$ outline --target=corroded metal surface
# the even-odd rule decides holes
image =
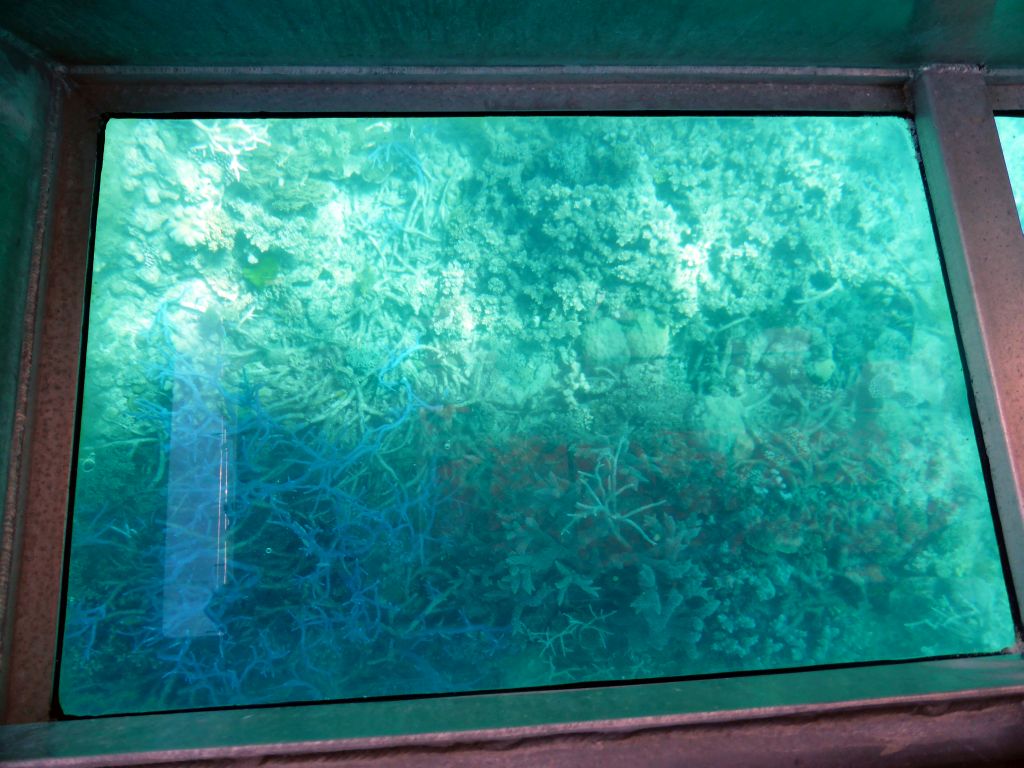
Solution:
[[[17,589],[16,566],[20,551],[20,519],[23,506],[23,480],[27,471],[27,441],[31,412],[31,385],[42,254],[47,223],[59,118],[58,105],[51,90],[50,75],[44,63],[11,47],[0,36],[0,162],[5,178],[4,204],[0,212],[0,263],[4,277],[0,284],[0,504],[2,508],[2,531],[0,535],[0,658],[0,711],[2,711],[13,626],[13,611],[9,611]]]
[[[978,691],[910,697],[889,697],[868,701],[594,720],[345,738],[336,736],[351,725],[330,706],[241,712],[120,718],[14,727],[0,730],[0,751],[10,765],[94,767],[116,765],[247,765],[296,766],[335,764],[388,766],[649,765],[743,766],[956,765],[1016,765],[1024,754],[1018,735],[1024,721],[1021,687],[984,692]],[[396,723],[376,723],[381,730],[409,725],[402,715],[410,703],[395,703]],[[507,695],[510,711],[526,702]],[[440,701],[436,707],[442,714],[455,715]],[[262,738],[251,739],[258,728]]]
[[[872,112],[892,113],[907,111],[905,88],[911,77],[910,70],[842,70],[823,68],[777,69],[741,67],[709,68],[616,67],[422,68],[234,68],[207,70],[171,68],[117,68],[89,67],[71,71],[87,97],[106,113],[167,113],[195,111],[285,113],[405,113],[619,111]]]
[[[77,390],[77,375],[96,152],[96,120],[83,109],[80,100],[71,95],[62,106],[62,138],[47,252],[41,255],[40,279],[44,286],[36,335],[37,355],[22,363],[35,370],[22,375],[35,379],[29,394],[32,416],[30,426],[27,478],[23,476],[24,510],[21,516],[21,549],[12,651],[10,657],[6,719],[13,723],[48,719],[50,710],[48,690],[52,689],[53,670],[63,557],[63,547]]]

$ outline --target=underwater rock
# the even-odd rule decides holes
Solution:
[[[741,452],[748,451],[750,439],[744,420],[745,408],[741,397],[735,397],[723,394],[705,396],[703,404],[703,416],[704,438],[709,449],[719,455],[729,455],[739,441]]]
[[[646,309],[637,313],[633,323],[625,332],[630,353],[634,359],[645,359],[656,358],[665,356],[668,350],[670,337],[668,327],[659,324],[653,311]]]
[[[555,368],[550,362],[539,359],[530,359],[515,355],[509,357],[510,366],[497,366],[492,369],[488,392],[491,400],[506,407],[519,408],[542,393],[550,385],[555,373]]]
[[[745,543],[757,551],[767,555],[786,554],[796,554],[804,544],[804,533],[800,526],[789,522],[784,519],[780,519],[762,523],[752,528],[745,537]]]
[[[630,350],[626,335],[623,330],[621,324],[612,318],[605,317],[588,323],[584,328],[582,336],[584,361],[594,367],[622,368],[630,359]]]

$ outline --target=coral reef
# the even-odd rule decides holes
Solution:
[[[97,227],[60,689],[66,712],[92,714],[522,687],[998,651],[1014,637],[959,355],[909,127],[895,117],[506,117],[112,120],[108,126]]]

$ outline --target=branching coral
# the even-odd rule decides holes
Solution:
[[[623,501],[623,497],[637,490],[645,480],[638,471],[626,465],[622,459],[629,446],[628,439],[621,437],[614,450],[607,448],[601,450],[596,457],[594,468],[591,472],[579,471],[578,478],[583,500],[576,503],[576,511],[570,515],[571,519],[562,531],[563,536],[569,533],[580,522],[592,520],[597,525],[609,530],[616,539],[625,542],[622,530],[624,526],[634,531],[650,544],[656,543],[634,517],[666,504],[664,500],[633,507]]]
[[[228,163],[228,171],[234,175],[236,181],[241,180],[241,173],[246,170],[240,159],[243,154],[255,151],[259,146],[270,146],[267,122],[254,122],[239,119],[227,121],[218,119],[209,124],[199,120],[192,121],[204,136],[204,142],[193,147],[197,151],[226,156]]]

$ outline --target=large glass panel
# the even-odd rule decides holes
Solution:
[[[954,332],[909,124],[896,117],[497,117],[111,120],[106,131],[94,259],[60,682],[63,709],[82,714],[523,687],[995,651],[1013,643],[1013,629]]]
[[[1024,223],[1024,117],[1004,116],[997,116],[995,120],[1019,216]]]

